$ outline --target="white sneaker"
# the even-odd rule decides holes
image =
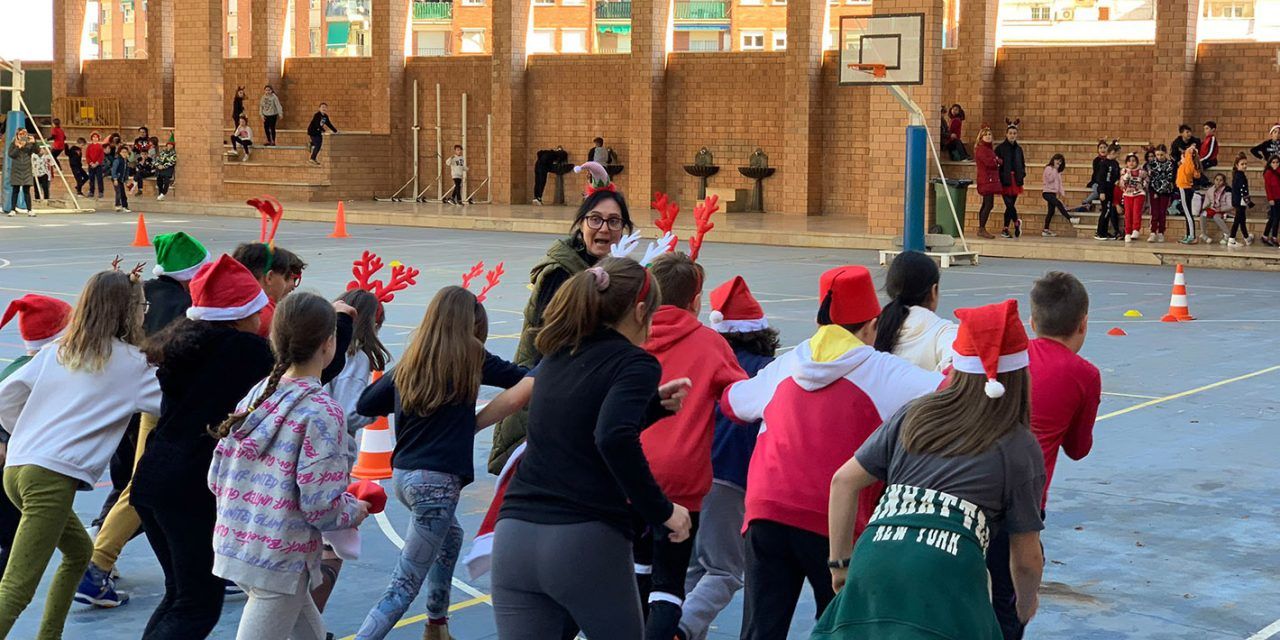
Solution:
[[[8,218],[9,217],[16,217],[17,214],[15,210],[12,210],[7,213]]]
[[[1208,244],[1212,244],[1212,239],[1207,235],[1201,235],[1199,240],[1203,243]],[[1224,245],[1225,243],[1225,238],[1224,240]]]
[[[1218,242],[1222,245],[1228,245],[1228,238],[1224,237]]]
[[[37,215],[35,211],[31,210],[27,210],[26,213],[27,216],[32,218],[37,217]]]
[[[536,206],[541,206],[543,205],[542,200],[538,198],[534,198],[531,203]]]
[[[1130,235],[1125,235],[1123,239],[1126,244],[1132,243],[1134,239],[1133,234],[1128,234]]]
[[[1149,243],[1153,243],[1157,241],[1157,234],[1155,233],[1151,233],[1148,238],[1147,241]]]
[[[132,213],[132,211],[126,208],[121,207],[120,212],[123,213],[128,214]]]
[[[114,212],[122,212],[123,210],[123,208],[119,206],[114,206],[113,209]]]
[[[1230,238],[1227,242],[1227,246],[1230,247],[1238,247],[1242,245],[1234,238]]]
[[[1156,241],[1160,243],[1164,243],[1165,241],[1165,234],[1163,233],[1158,233],[1157,235],[1156,233],[1157,238]]]
[[[1244,243],[1247,247],[1248,246],[1252,245],[1254,241],[1254,237],[1251,235],[1244,237]]]
[[[165,196],[164,194],[160,194],[157,196],[157,200],[159,201],[163,201],[165,200]]]

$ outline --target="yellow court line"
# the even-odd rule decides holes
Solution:
[[[1229,384],[1280,370],[1280,365],[1275,365],[1250,373],[1223,380],[1182,392],[1154,399],[1129,407],[1099,416],[1096,421],[1101,421],[1120,416],[1135,411],[1173,400],[1193,395]]]
[[[491,595],[484,595],[454,604],[449,607],[449,613],[453,613],[460,610],[483,604],[491,602]],[[399,621],[393,628],[400,628],[426,620],[429,617],[425,614],[421,614],[409,618],[405,618]],[[340,640],[353,640],[357,637],[353,634]]]
[[[1160,398],[1160,396],[1145,395],[1116,392],[1104,392],[1100,395],[1109,396],[1140,399],[1147,400],[1155,400]]]

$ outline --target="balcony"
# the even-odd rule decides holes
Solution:
[[[416,1],[412,3],[412,19],[415,21],[448,21],[452,19],[453,15],[453,3],[445,1],[430,1],[424,2]]]
[[[595,16],[597,20],[631,20],[631,4],[630,0],[601,0],[596,3]]]
[[[730,2],[723,0],[675,0],[675,19],[693,21],[726,21],[730,19]]]

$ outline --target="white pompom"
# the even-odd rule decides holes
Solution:
[[[987,396],[994,399],[1002,397],[1005,392],[1005,386],[994,378],[988,380],[985,384],[984,389]]]
[[[153,275],[160,276],[165,274],[165,269],[160,265],[158,264],[153,267]]]
[[[709,320],[712,325],[723,323],[724,317],[722,313],[718,310],[712,310],[709,315]]]

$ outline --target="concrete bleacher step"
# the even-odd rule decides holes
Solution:
[[[231,179],[223,178],[224,193],[231,198],[251,198],[263,195],[270,195],[280,200],[307,201],[322,200],[326,190],[332,185],[326,180],[313,182],[281,180],[259,180]]]

